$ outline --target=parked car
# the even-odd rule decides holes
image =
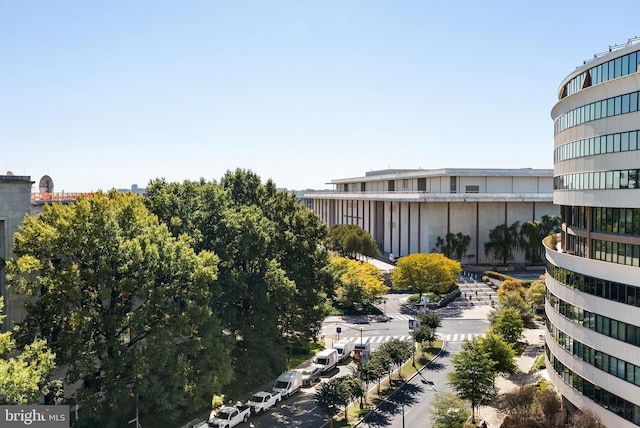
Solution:
[[[281,392],[275,391],[268,392],[264,391],[256,392],[247,403],[247,404],[255,414],[264,412],[282,400]]]
[[[302,385],[308,387],[312,385],[316,382],[320,380],[321,368],[320,366],[314,364],[306,368],[302,369]]]
[[[208,421],[209,427],[228,428],[232,428],[244,422],[248,422],[251,411],[250,406],[235,406],[233,407],[224,407],[216,411],[212,411]]]

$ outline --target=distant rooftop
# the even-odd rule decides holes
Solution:
[[[381,180],[388,179],[397,179],[442,176],[491,176],[495,177],[508,176],[534,176],[553,177],[553,169],[535,169],[531,168],[509,169],[464,168],[444,168],[440,169],[391,169],[372,171],[366,172],[364,177],[356,177],[340,179],[335,179],[325,184],[334,184]]]

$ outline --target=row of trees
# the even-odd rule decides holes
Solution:
[[[542,264],[544,253],[544,248],[542,244],[542,240],[560,227],[561,218],[557,216],[550,216],[546,215],[542,217],[542,221],[530,221],[523,223],[516,221],[510,225],[506,224],[502,224],[493,229],[489,233],[489,241],[484,244],[485,254],[492,254],[496,259],[501,260],[505,265],[512,256],[512,253],[517,250],[521,250],[525,252],[525,259],[533,264]]]
[[[413,350],[412,345],[399,339],[392,339],[381,346],[375,351],[370,354],[368,361],[353,367],[351,375],[332,379],[328,382],[321,383],[316,390],[315,399],[318,406],[323,409],[329,418],[329,427],[333,426],[333,419],[343,408],[346,423],[348,420],[348,406],[354,399],[359,399],[361,408],[363,407],[370,384],[378,381],[378,393],[380,393],[380,386],[383,378],[388,376],[390,382],[393,371],[400,368],[405,361],[412,355]]]
[[[544,253],[542,241],[545,237],[558,229],[561,221],[560,217],[544,215],[540,221],[515,222],[509,225],[505,223],[497,226],[489,232],[489,240],[484,244],[485,254],[490,255],[506,264],[512,256],[514,251],[521,250],[525,252],[525,260],[533,264],[542,264]],[[447,233],[444,238],[437,236],[435,248],[449,258],[461,261],[466,254],[471,240],[471,236],[460,233]]]
[[[136,396],[141,413],[153,412],[168,420],[210,405],[212,394],[226,393],[231,399],[272,379],[286,369],[287,357],[293,350],[308,346],[309,339],[317,336],[326,298],[334,293],[326,242],[327,230],[317,216],[299,204],[293,196],[278,190],[270,180],[264,184],[251,171],[228,172],[219,182],[169,183],[162,179],[152,181],[147,188],[148,198],[113,191],[79,199],[76,204],[46,206],[43,214],[26,217],[15,239],[16,258],[7,262],[7,282],[16,292],[38,297],[27,302],[27,316],[16,333],[16,339],[22,346],[42,338],[56,356],[56,364],[66,369],[66,381],[79,386],[76,399],[80,406],[80,426],[122,426],[132,416]]]
[[[352,224],[346,225],[334,224],[329,229],[329,244],[331,249],[339,254],[339,255],[356,259],[360,256],[371,257],[376,257],[380,254],[375,241],[370,234],[360,227]]]

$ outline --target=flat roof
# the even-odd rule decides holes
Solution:
[[[420,178],[443,176],[470,176],[493,177],[512,177],[516,176],[523,177],[553,177],[553,169],[535,169],[531,168],[511,169],[462,168],[444,168],[442,169],[394,169],[373,171],[367,172],[364,177],[356,177],[340,179],[335,179],[330,182],[324,184],[336,184],[401,179]]]

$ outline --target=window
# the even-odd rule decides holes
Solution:
[[[465,193],[479,193],[479,185],[468,185],[466,186],[465,187]]]
[[[418,178],[418,191],[426,192],[426,178]]]
[[[393,180],[388,180],[388,191],[393,192],[391,191],[395,191],[395,181]]]

